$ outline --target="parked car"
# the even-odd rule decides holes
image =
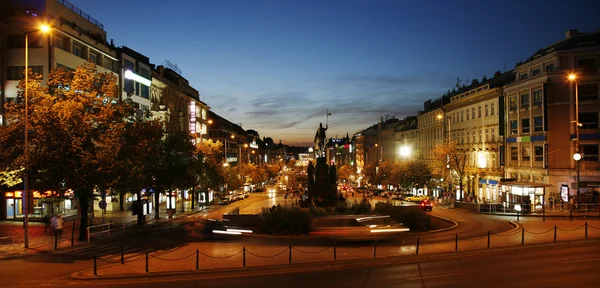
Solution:
[[[434,205],[433,202],[432,202],[428,200],[423,200],[419,202],[421,203],[420,204],[421,208],[425,210],[426,211],[432,211]]]
[[[265,190],[265,188],[263,187],[259,187],[257,188],[253,191],[257,193],[260,192],[264,192]]]
[[[239,192],[235,194],[235,195],[237,199],[238,200],[242,200],[246,197],[244,197],[244,193],[243,192]]]
[[[220,206],[221,205],[227,205],[231,203],[230,198],[227,196],[220,198],[218,202]]]
[[[246,191],[243,193],[244,197],[244,198],[248,198],[250,195],[251,194],[247,191]]]

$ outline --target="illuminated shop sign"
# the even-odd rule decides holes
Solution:
[[[152,82],[149,80],[136,74],[129,70],[125,70],[124,77],[127,79],[135,81],[143,85],[150,87]]]

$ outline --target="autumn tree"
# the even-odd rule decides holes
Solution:
[[[215,142],[211,139],[208,139],[196,144],[196,154],[199,161],[196,166],[196,172],[197,182],[201,189],[211,189],[216,190],[219,186],[224,184],[224,177],[221,173],[222,161],[221,153],[223,145],[220,141]]]
[[[351,181],[351,179],[355,178],[356,175],[355,174],[354,167],[348,164],[341,166],[337,171],[338,175],[338,179],[343,180]]]
[[[12,147],[2,153],[2,170],[23,167],[30,176],[35,187],[43,187],[58,191],[72,189],[79,205],[81,220],[79,240],[86,240],[87,213],[96,188],[103,185],[105,171],[102,167],[113,158],[112,154],[121,144],[121,134],[125,127],[124,120],[131,111],[130,107],[117,100],[117,80],[115,74],[98,72],[94,63],[87,63],[72,71],[58,69],[52,70],[48,77],[47,86],[41,86],[41,77],[33,75],[28,84],[28,107],[30,139],[28,152],[23,153],[23,142],[19,139],[24,127],[23,80],[19,85],[20,90],[17,101],[6,106],[8,125],[2,128],[0,142],[1,148]]]
[[[452,179],[455,174],[458,179],[459,183],[460,198],[462,201],[463,193],[463,180],[465,173],[465,168],[468,156],[466,152],[458,148],[458,141],[451,139],[445,141],[445,143],[436,145],[434,149],[434,154],[437,161],[437,167],[446,167],[448,172],[448,177],[446,178],[451,188],[452,183]]]

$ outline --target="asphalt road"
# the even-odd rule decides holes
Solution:
[[[360,267],[331,268],[315,265],[311,271],[296,273],[292,270],[274,272],[264,271],[249,273],[240,271],[224,275],[194,275],[147,279],[141,278],[133,279],[63,283],[62,286],[109,287],[127,287],[131,288],[162,287],[259,287],[263,288],[274,287],[357,287],[472,287],[598,287],[600,280],[598,269],[600,265],[600,247],[597,240],[591,243],[526,248],[499,252],[486,252],[475,254],[459,254],[437,258],[424,257],[411,263],[399,263],[389,262]]]

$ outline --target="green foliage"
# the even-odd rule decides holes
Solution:
[[[260,216],[261,229],[264,233],[273,234],[305,235],[306,235],[310,232],[311,222],[311,217],[308,211],[295,207],[284,207],[279,205],[271,208],[264,208]]]

